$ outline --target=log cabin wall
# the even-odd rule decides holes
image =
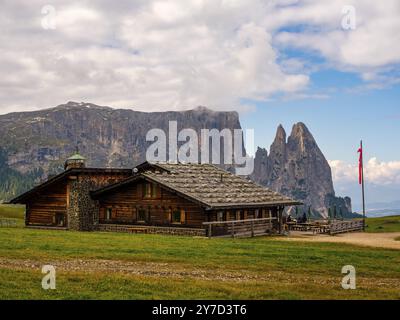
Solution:
[[[233,209],[228,209],[214,210],[207,212],[208,216],[207,221],[230,221],[235,220],[254,219],[259,218],[278,217],[278,206],[272,207],[255,208]]]
[[[66,195],[67,185],[65,181],[62,181],[43,190],[35,195],[26,202],[26,210],[25,225],[57,226],[64,227],[66,224],[66,218],[67,206]]]
[[[138,224],[160,226],[188,227],[197,228],[203,228],[202,224],[206,218],[203,209],[197,204],[163,188],[156,184],[141,180],[128,186],[124,186],[117,189],[112,193],[102,195],[99,200],[100,206],[100,223]]]
[[[94,200],[90,197],[90,192],[106,185],[118,182],[128,177],[127,173],[103,172],[100,171],[95,173],[82,172],[68,177],[67,194],[67,205],[68,227],[72,230],[83,230],[87,231],[95,229],[99,219],[98,215],[99,211],[98,201]]]

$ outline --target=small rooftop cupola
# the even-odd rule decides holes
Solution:
[[[68,158],[65,162],[64,169],[67,170],[73,168],[84,168],[86,165],[86,158],[79,154],[79,151],[77,147],[76,150],[74,154]]]

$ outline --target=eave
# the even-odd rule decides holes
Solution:
[[[26,200],[33,196],[38,192],[51,185],[57,182],[61,181],[71,175],[78,175],[84,173],[97,173],[95,172],[102,173],[131,173],[131,169],[109,168],[71,168],[51,178],[37,186],[16,197],[12,199],[7,203],[12,204],[19,204],[17,203],[25,204]]]

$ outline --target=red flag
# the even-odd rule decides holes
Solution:
[[[360,147],[357,152],[360,153],[359,156],[359,184],[362,184],[362,176],[363,172],[362,174],[363,168],[363,152],[362,147]]]

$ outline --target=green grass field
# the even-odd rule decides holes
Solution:
[[[213,239],[155,235],[138,235],[111,233],[36,230],[21,228],[0,228],[0,299],[199,299],[367,299],[400,299],[400,253],[395,250],[365,248],[341,244],[289,242],[267,237],[248,239]],[[57,267],[57,290],[46,291],[41,288],[41,267],[45,264],[53,264]],[[352,264],[357,270],[357,290],[345,290],[341,288],[341,267]],[[125,271],[123,266],[132,262],[141,273]],[[105,271],[100,267],[107,262],[114,263],[115,269]],[[87,264],[87,269],[81,267]]]
[[[4,218],[23,219],[24,219],[24,213],[25,211],[24,206],[16,205],[0,204],[0,217]]]
[[[19,228],[24,226],[24,221],[25,207],[20,205],[16,205],[0,204],[0,218],[3,219],[10,220],[14,220]]]
[[[366,219],[367,229],[366,227],[366,232],[370,232],[374,233],[379,232],[400,232],[400,216],[386,216],[388,217],[372,218],[368,218]]]
[[[211,239],[158,235],[38,230],[21,228],[0,228],[0,299],[400,299],[400,254],[398,250],[368,248],[350,245],[329,243],[291,242],[269,237],[245,239]],[[53,264],[57,271],[57,290],[43,290],[41,286],[41,266],[45,264]],[[352,265],[356,268],[357,290],[344,290],[341,286],[341,270],[344,265]],[[398,224],[384,221],[396,221],[399,217],[368,219],[369,231],[398,231]],[[21,209],[2,205],[0,209],[0,217],[23,218]]]

